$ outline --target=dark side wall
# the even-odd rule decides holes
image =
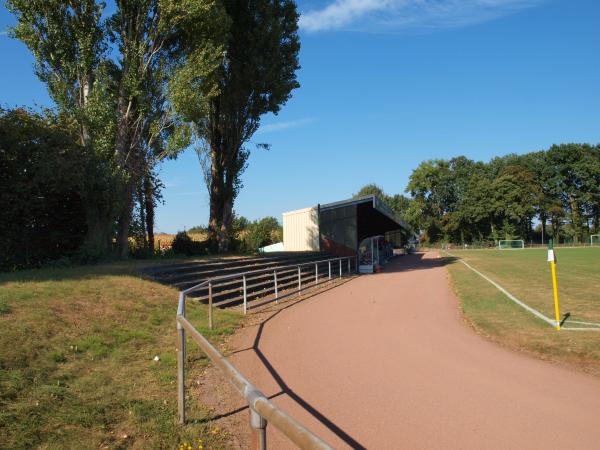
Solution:
[[[357,205],[350,205],[348,206],[323,211],[319,211],[319,221],[321,250],[326,251],[332,254],[342,256],[351,256],[355,255],[358,247],[357,236]]]

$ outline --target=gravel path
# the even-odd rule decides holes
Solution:
[[[404,256],[387,266],[384,273],[364,276],[281,311],[259,326],[245,328],[232,342],[239,351],[232,356],[232,362],[260,389],[285,410],[337,448],[418,449],[424,448],[467,449],[561,448],[600,449],[600,380],[504,349],[477,336],[461,319],[456,299],[449,287],[447,272],[435,254]],[[268,436],[269,448],[293,448],[286,439],[270,426]]]

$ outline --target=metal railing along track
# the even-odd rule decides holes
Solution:
[[[252,431],[252,448],[266,450],[266,427],[269,422],[301,449],[333,449],[328,444],[274,404],[236,369],[186,318],[185,305],[186,295],[208,286],[209,296],[209,327],[212,328],[212,286],[214,282],[238,277],[242,277],[244,289],[244,314],[247,310],[246,285],[245,281],[247,276],[267,272],[273,272],[275,301],[279,298],[277,272],[294,268],[298,268],[298,293],[303,289],[302,285],[301,268],[306,266],[315,265],[315,283],[311,287],[319,283],[319,264],[328,263],[328,275],[325,280],[332,280],[332,269],[338,269],[340,278],[343,274],[343,265],[347,265],[347,274],[351,273],[351,261],[356,257],[340,257],[306,263],[245,272],[244,273],[211,278],[195,286],[180,292],[176,319],[178,335],[177,355],[178,371],[178,409],[179,421],[182,425],[186,422],[185,391],[186,331],[200,347],[209,358],[223,373],[227,379],[247,402],[250,412],[250,427]]]

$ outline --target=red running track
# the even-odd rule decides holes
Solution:
[[[435,254],[405,256],[388,265],[384,273],[361,277],[283,310],[258,327],[245,328],[235,339],[235,346],[241,350],[232,357],[232,362],[260,389],[276,403],[336,448],[417,449],[575,449],[600,449],[600,380],[507,350],[480,337],[464,324],[459,313],[457,300],[449,287],[446,270]],[[268,433],[268,447],[276,449],[293,448],[286,439],[270,426]]]

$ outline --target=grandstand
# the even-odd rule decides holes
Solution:
[[[154,279],[183,291],[211,279],[219,282],[211,282],[212,306],[226,307],[244,304],[244,308],[265,303],[329,280],[358,272],[368,273],[380,270],[392,255],[408,243],[412,233],[408,226],[392,212],[388,206],[375,196],[369,196],[283,213],[284,242],[263,249],[263,253],[259,256],[215,259],[161,266],[146,270],[146,274]],[[202,301],[208,300],[209,293],[206,287],[190,294]]]
[[[372,195],[354,199],[350,199],[283,213],[283,248],[287,251],[324,251],[330,254],[340,256],[358,256],[360,269],[365,272],[372,272],[383,266],[393,248],[400,249],[406,246],[414,234],[408,225],[400,218],[395,215],[391,208],[376,196]]]

